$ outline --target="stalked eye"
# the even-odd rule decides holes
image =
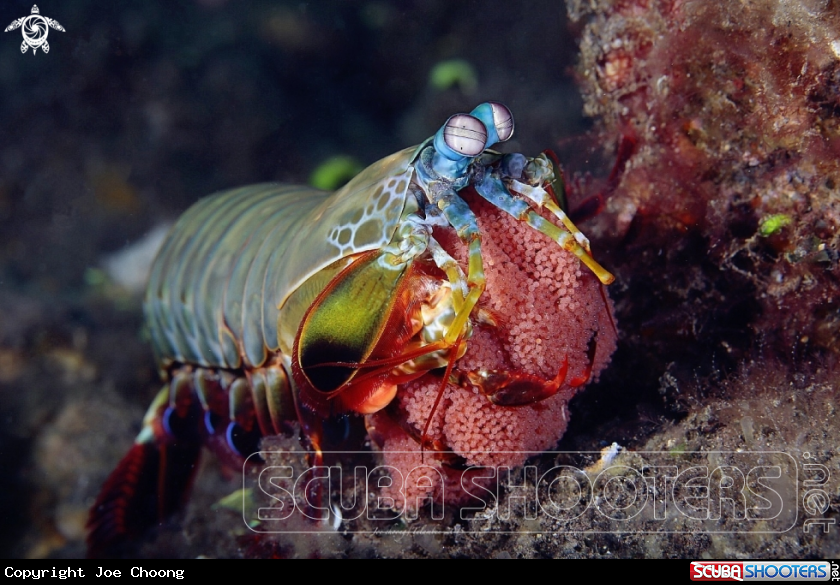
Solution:
[[[511,111],[503,104],[496,102],[488,102],[492,110],[493,120],[500,142],[506,141],[512,136],[514,128],[514,123]]]
[[[449,118],[444,127],[443,132],[444,141],[449,148],[465,157],[474,157],[483,152],[487,141],[487,132],[483,123],[476,117],[466,114],[456,114]]]

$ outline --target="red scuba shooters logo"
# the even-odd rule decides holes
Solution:
[[[743,581],[743,563],[737,562],[702,562],[696,561],[691,563],[691,568],[690,577],[692,581]]]
[[[825,561],[740,561],[736,562],[720,561],[692,561],[690,571],[690,577],[692,581],[825,581],[833,579],[833,571],[836,564]]]

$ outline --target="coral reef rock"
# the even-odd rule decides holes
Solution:
[[[639,141],[620,185],[599,221],[599,229],[632,244],[672,256],[685,250],[699,234],[711,265],[727,271],[730,282],[752,288],[758,308],[744,319],[779,346],[837,350],[840,331],[838,269],[840,238],[840,15],[835,2],[774,0],[705,2],[664,0],[572,1],[568,3],[570,17],[582,27],[581,56],[578,70],[587,114],[597,119],[602,139],[609,143],[629,134]],[[672,261],[667,278],[684,283],[677,295],[717,305],[732,291],[718,286],[718,295],[707,293],[688,270]],[[631,262],[624,275],[639,271]]]

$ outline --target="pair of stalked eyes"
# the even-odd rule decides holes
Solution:
[[[474,115],[468,114],[455,114],[448,119],[443,128],[443,138],[446,145],[454,151],[466,157],[476,157],[488,146],[488,132],[484,122]],[[495,102],[486,102],[492,114],[492,120],[499,142],[507,141],[513,134],[514,126],[512,114],[508,108],[502,104]]]

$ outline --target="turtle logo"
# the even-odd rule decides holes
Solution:
[[[47,39],[49,27],[65,33],[65,30],[57,21],[40,15],[37,5],[33,5],[30,16],[20,18],[14,21],[6,28],[4,32],[8,32],[22,27],[23,42],[20,47],[22,53],[26,53],[27,49],[31,47],[34,55],[40,47],[44,53],[49,53],[49,46]]]

